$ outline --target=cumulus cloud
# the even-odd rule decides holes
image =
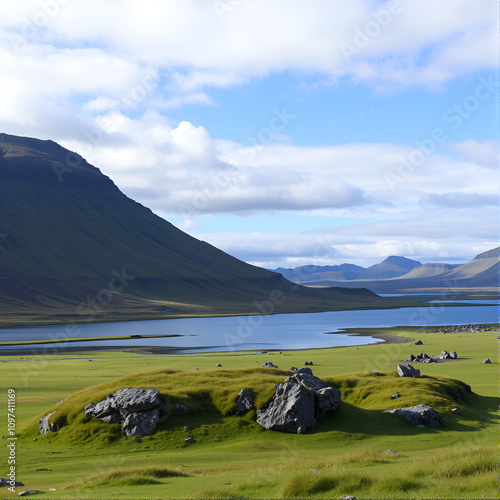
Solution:
[[[471,139],[458,143],[454,143],[450,146],[455,150],[458,151],[465,159],[482,165],[498,168],[500,157],[500,141],[496,140],[485,140],[481,142]]]

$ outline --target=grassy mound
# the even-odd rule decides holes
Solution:
[[[37,436],[42,439],[98,446],[105,446],[114,442],[139,441],[122,437],[121,424],[110,424],[85,416],[84,405],[102,400],[109,394],[124,387],[159,389],[162,414],[156,433],[138,440],[153,441],[156,449],[177,448],[187,446],[185,439],[188,435],[201,444],[239,438],[244,434],[265,432],[255,421],[256,409],[243,416],[234,416],[237,394],[244,388],[249,388],[254,396],[254,404],[257,409],[268,401],[275,392],[275,384],[281,383],[291,371],[262,368],[249,369],[229,369],[194,371],[179,371],[167,369],[138,373],[80,391],[36,417],[27,426],[25,434],[30,437]],[[338,411],[320,422],[314,433],[333,431],[342,431],[346,433],[359,433],[361,423],[364,433],[374,433],[386,428],[386,433],[394,432],[392,420],[380,411],[424,403],[445,414],[447,420],[456,421],[457,417],[448,411],[470,395],[464,383],[454,379],[426,376],[416,379],[399,377],[395,372],[377,374],[361,373],[322,378],[327,384],[340,389],[342,394],[342,403]],[[38,419],[48,413],[58,410],[50,419],[60,427],[60,431],[42,436],[38,435]],[[179,415],[174,407],[176,402],[189,406],[192,410],[189,415]],[[477,413],[461,406],[462,418],[478,419]],[[392,400],[390,395],[398,391],[402,395],[397,399]]]

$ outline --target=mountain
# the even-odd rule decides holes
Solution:
[[[403,257],[397,256],[390,256],[380,263],[372,266],[359,273],[356,279],[363,279],[367,280],[378,279],[387,279],[401,276],[422,265],[420,262]]]
[[[311,289],[291,283],[280,275],[245,263],[206,243],[184,233],[145,207],[124,195],[111,180],[80,156],[53,142],[2,134],[0,138],[0,310],[4,316],[46,314],[49,320],[59,314],[61,318],[75,316],[84,319],[122,315],[137,315],[139,311],[177,313],[208,313],[279,312],[324,310],[369,306],[382,300],[368,290],[328,289]]]
[[[319,266],[311,265],[301,266],[293,269],[287,268],[278,268],[273,271],[282,274],[287,279],[291,281],[300,282],[306,280],[336,279],[343,280],[349,280],[356,279],[361,271],[365,268],[352,264],[344,263],[344,264],[332,266]]]
[[[434,263],[422,264],[416,261],[402,257],[391,256],[380,263],[360,271],[355,279],[340,279],[324,274],[311,274],[298,282],[304,285],[317,287],[326,286],[351,287],[365,287],[377,293],[430,293],[455,292],[498,292],[499,288],[500,265],[499,260],[500,247],[481,253],[468,263],[462,265]],[[294,270],[290,270],[288,275],[293,276]],[[405,268],[409,270],[403,272]]]

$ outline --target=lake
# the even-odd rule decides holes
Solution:
[[[106,323],[69,324],[52,326],[0,329],[0,341],[56,339],[83,337],[145,335],[152,334],[180,335],[168,338],[109,340],[53,344],[38,347],[54,354],[60,347],[111,347],[152,346],[168,348],[174,353],[239,351],[243,350],[290,349],[322,348],[326,347],[359,345],[377,343],[383,340],[343,333],[338,331],[347,328],[410,326],[428,327],[442,325],[497,323],[499,319],[498,301],[480,301],[483,305],[446,307],[437,302],[424,307],[377,310],[339,311],[316,313],[282,314],[281,315],[171,319]],[[0,352],[5,354],[13,350],[30,352],[34,346],[0,347]]]

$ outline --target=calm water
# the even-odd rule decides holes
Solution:
[[[429,326],[468,324],[495,323],[499,321],[499,310],[497,301],[486,301],[481,303],[491,302],[492,305],[445,307],[435,302],[426,307],[383,310],[340,311],[317,313],[283,314],[279,315],[209,318],[195,318],[107,323],[70,324],[56,326],[0,329],[0,342],[12,340],[28,340],[59,339],[81,337],[120,336],[156,334],[176,334],[182,336],[173,338],[111,340],[93,342],[59,343],[44,347],[53,353],[59,347],[111,346],[115,347],[138,346],[152,346],[172,348],[172,352],[213,352],[243,350],[292,349],[358,345],[381,342],[381,340],[342,333],[328,334],[347,328],[407,326],[420,326],[424,329]],[[18,351],[20,346],[6,348],[0,347],[0,353],[14,349]],[[29,353],[34,347],[26,345],[25,350]]]

